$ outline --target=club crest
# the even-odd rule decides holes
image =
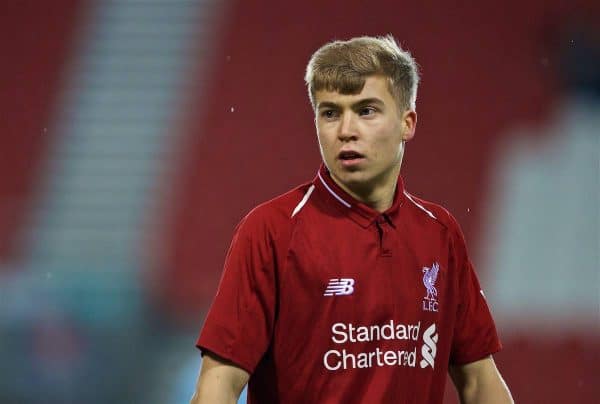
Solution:
[[[423,300],[423,310],[437,312],[438,310],[438,303],[437,298],[438,292],[435,286],[439,271],[440,268],[438,263],[435,261],[431,267],[422,267],[423,277],[423,283],[426,289],[426,295]]]

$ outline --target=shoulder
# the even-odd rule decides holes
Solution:
[[[436,203],[418,197],[406,191],[405,190],[406,202],[410,206],[416,216],[420,216],[436,223],[446,229],[453,234],[461,234],[460,226],[454,216],[444,207]]]
[[[413,216],[420,216],[422,220],[431,223],[435,222],[440,230],[445,233],[451,249],[454,253],[460,262],[468,258],[466,243],[461,227],[456,219],[447,209],[440,205],[414,196],[414,195],[405,192],[407,199],[407,203],[412,204]]]
[[[276,235],[287,232],[293,226],[294,216],[297,211],[306,201],[306,195],[310,193],[312,185],[311,183],[304,183],[287,192],[260,204],[253,209],[243,218],[238,226],[238,231],[268,233],[272,235]]]

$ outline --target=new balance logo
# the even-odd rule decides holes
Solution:
[[[345,295],[351,295],[354,291],[354,283],[355,283],[354,279],[348,278],[342,278],[338,279],[337,278],[333,279],[330,279],[325,291],[324,296],[331,296],[338,295],[336,296]]]

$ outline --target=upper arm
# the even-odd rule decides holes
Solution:
[[[203,358],[202,367],[198,379],[195,392],[191,400],[191,404],[211,403],[220,404],[232,404],[236,403],[244,387],[247,383],[249,378],[249,373],[232,363],[209,352],[206,352]]]
[[[206,318],[196,345],[204,351],[208,351],[230,360],[250,373],[256,368],[270,344],[274,325],[277,291],[276,274],[278,267],[275,257],[273,234],[264,213],[254,211],[241,222],[236,231],[227,254],[221,279],[217,292]]]
[[[491,356],[488,356],[483,359],[462,365],[452,366],[448,369],[456,388],[462,404],[467,404],[487,403],[492,404],[507,404],[514,403],[507,386],[500,374]]]
[[[465,239],[457,222],[450,215],[453,225],[453,230],[451,238],[451,253],[453,264],[453,270],[456,276],[455,283],[457,302],[456,313],[450,359],[450,363],[454,365],[472,363],[484,357],[500,351],[501,346],[491,312],[479,282],[476,272],[468,255]]]

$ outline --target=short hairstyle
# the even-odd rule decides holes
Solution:
[[[375,37],[366,36],[353,38],[346,41],[335,41],[325,44],[313,54],[306,68],[305,80],[312,106],[316,109],[315,100],[315,93],[320,90],[335,91],[345,94],[359,94],[364,86],[366,77],[378,75],[388,78],[388,89],[400,108],[404,110],[409,109],[415,110],[417,89],[419,81],[418,65],[410,53],[398,46],[392,35]]]

